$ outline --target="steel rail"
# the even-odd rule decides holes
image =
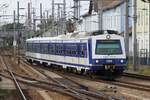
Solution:
[[[2,59],[3,63],[2,61],[3,65],[5,65],[7,69],[14,81],[15,85],[19,92],[23,100],[27,100],[26,97],[23,92],[20,85],[19,84],[16,78],[15,77],[15,76],[11,70],[10,71],[10,66],[8,66],[6,62],[2,56]]]
[[[98,100],[92,97],[90,97],[82,93],[80,93],[77,91],[64,84],[53,78],[47,75],[43,72],[38,69],[35,70],[37,70],[42,74],[46,76],[48,79],[53,81],[66,89],[70,92],[71,92],[75,95],[79,97],[80,97],[81,100]]]
[[[90,91],[92,90],[88,88],[88,87],[81,84],[72,80],[72,82],[71,79],[67,79],[66,77],[63,76],[65,75],[59,74],[55,72],[53,73],[56,73],[58,75],[62,76],[63,78],[70,81],[75,84],[79,85],[80,86],[84,88],[82,89],[75,88],[71,86],[69,86],[67,85],[58,81],[58,80],[51,77],[39,70],[39,68],[36,68],[36,70],[37,70],[41,73],[45,75],[48,79],[50,79],[59,84],[70,91],[70,92],[74,93],[78,93],[75,95],[77,95],[83,98],[83,95],[85,99],[86,98],[90,100],[94,100],[95,98],[98,99],[96,98],[107,99],[111,99],[109,98],[113,99],[118,100],[121,98],[117,98],[112,96],[106,95],[100,92],[92,91]]]
[[[9,71],[14,80],[15,83],[23,99],[23,100],[27,100],[21,88],[21,87],[17,81],[13,73],[11,72],[13,71]]]
[[[150,81],[150,76],[148,76],[137,74],[125,72],[123,75],[123,76],[128,77],[140,79],[146,80]]]
[[[85,100],[87,99],[82,99],[80,96],[76,95],[74,95],[74,93],[68,91],[63,87],[59,85],[53,84],[53,85],[49,83],[45,83],[37,80],[37,82],[41,82],[38,84],[36,84],[34,83],[21,80],[18,79],[18,81],[24,84],[30,85],[31,86],[36,87],[50,91],[53,91],[68,95],[72,97],[77,99],[78,100]],[[2,76],[12,80],[13,79],[3,74],[0,74]],[[94,100],[96,99],[91,99]]]

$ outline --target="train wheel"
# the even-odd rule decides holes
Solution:
[[[87,75],[87,71],[85,69],[81,69],[81,70],[80,74],[83,75]]]
[[[91,71],[87,71],[87,72],[86,76],[92,79],[94,78],[93,75]]]
[[[31,64],[33,64],[33,61],[30,59],[26,60]]]
[[[66,69],[66,72],[69,72],[70,70],[68,66]]]
[[[109,80],[114,80],[114,77],[113,72],[108,70],[105,75],[106,79]]]

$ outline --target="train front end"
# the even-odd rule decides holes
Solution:
[[[101,74],[102,76],[115,77],[120,76],[126,68],[127,62],[125,49],[124,38],[121,36],[113,34],[103,34],[105,35],[96,36],[92,37],[91,42],[91,47],[92,51],[89,57],[91,59],[89,60],[92,66],[92,71],[96,71],[94,72]]]

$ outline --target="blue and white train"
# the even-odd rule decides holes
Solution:
[[[126,62],[127,64],[125,48],[124,39],[122,36],[115,34],[109,34],[109,31],[104,31],[102,32],[105,34],[100,34],[102,31],[100,32],[94,33],[79,32],[81,33],[71,33],[66,35],[62,35],[55,37],[40,37],[28,39],[26,41],[26,57],[29,62],[34,62],[34,61],[50,65],[58,65],[66,69],[73,69],[79,72],[84,73],[86,72],[91,73],[98,73],[102,75],[103,76],[108,76],[112,75],[113,76],[117,76],[123,73],[123,72],[126,68]]]

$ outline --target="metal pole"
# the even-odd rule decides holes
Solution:
[[[14,9],[14,21],[13,19],[14,23],[14,27],[13,25],[14,29],[13,40],[14,38],[13,42],[14,52],[14,62],[16,57],[16,55],[15,57],[16,53],[16,29],[15,31],[16,25],[15,19],[16,17],[16,13]]]
[[[19,25],[19,15],[20,17],[19,10],[19,0],[17,3],[17,11],[18,17],[17,15],[18,23]]]
[[[78,3],[79,1],[78,0],[74,0],[74,13],[75,21],[77,19],[78,21],[78,10],[79,12],[78,7]]]
[[[55,4],[54,6],[54,0],[52,0],[52,16],[54,19],[54,8]]]
[[[103,0],[101,0],[97,3],[100,4],[99,6],[98,4],[98,14],[99,26],[99,30],[102,30],[103,28]],[[100,10],[99,8],[100,6]],[[100,2],[101,3],[99,3],[99,2]]]
[[[48,30],[48,26],[49,14],[48,10],[46,10],[46,20],[47,18],[46,23],[46,30]]]
[[[29,2],[28,4],[28,29],[31,29],[31,8],[29,7],[31,7]]]
[[[46,29],[46,20],[45,11],[43,14],[43,18],[45,18],[41,20],[43,20],[43,22],[44,26],[43,24],[44,28],[43,30],[45,33]]]
[[[19,15],[20,17],[19,10],[19,0],[17,3],[17,11],[18,17],[17,15],[18,19],[17,17],[18,21],[17,26],[18,33],[17,31],[18,37],[18,64],[20,64],[20,39],[19,35],[20,37],[19,32],[20,32],[19,29]]]
[[[40,13],[41,25],[43,21],[42,20],[43,15],[42,14],[42,3],[40,3]]]
[[[137,16],[137,11],[136,13],[137,7],[137,6],[136,2],[137,4],[136,0],[133,0],[133,13],[134,11],[133,18],[133,35],[132,39],[133,43],[133,70],[136,71],[137,69],[137,59],[136,58],[137,54],[137,50],[136,45],[137,45],[136,36],[136,30]]]
[[[64,0],[63,4],[64,2],[64,7],[62,8],[64,8],[63,21],[62,20],[63,24],[63,34],[67,33],[66,32],[66,0]]]
[[[148,63],[150,66],[150,1],[149,4],[149,54]]]
[[[80,5],[80,0],[78,2],[78,19],[80,19],[80,7],[81,3]]]
[[[58,6],[57,17],[57,35],[61,34],[60,33],[60,25],[61,27],[60,23],[61,25],[60,20],[60,7],[61,9],[60,5],[64,5],[64,3],[56,3],[54,4]],[[64,17],[64,14],[63,15]],[[63,18],[63,20],[64,20],[64,19]],[[63,24],[64,24],[64,23],[63,22]]]
[[[128,17],[129,15],[128,4],[129,0],[125,0],[125,7],[126,5],[125,12],[126,12],[125,17],[125,30],[124,34],[125,40],[125,44],[126,54],[128,61],[127,63],[129,63],[129,21]]]
[[[33,10],[33,30],[35,34],[36,30],[36,23],[35,16],[36,16],[35,12],[36,12],[34,8]]]
[[[63,28],[60,28],[61,34],[64,34],[65,29],[64,28],[65,23],[64,18],[64,13],[62,7],[61,9],[61,13],[60,16],[61,14],[60,19],[61,19],[60,22],[60,26]]]
[[[59,24],[60,20],[60,4],[58,4],[58,10],[57,23],[57,35],[59,35],[60,31],[59,29],[61,28],[59,28],[60,24],[59,26],[60,22]]]
[[[52,31],[51,35],[55,35],[54,32],[55,34],[55,30],[54,21],[54,12],[55,8],[54,10],[55,5],[54,4],[54,0],[52,0]]]
[[[48,23],[49,16],[49,12],[50,11],[46,10],[46,17]]]

